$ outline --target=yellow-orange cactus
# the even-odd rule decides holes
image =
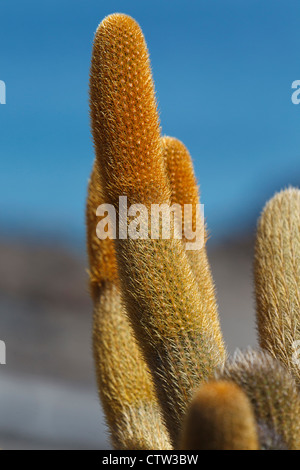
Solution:
[[[199,196],[199,192],[192,162],[189,152],[182,142],[175,138],[165,136],[162,140],[164,158],[171,187],[171,204],[179,204],[182,208],[186,205],[192,205],[192,221],[187,220],[183,210],[182,223],[182,227],[183,241],[186,243],[190,241],[185,238],[185,229],[190,221],[192,228],[192,232],[195,233],[197,229],[197,205],[200,204]],[[200,218],[200,233],[202,230],[203,242],[203,246],[196,250],[187,250],[187,255],[196,281],[199,287],[203,311],[209,311],[211,321],[214,332],[214,337],[217,342],[220,353],[225,361],[226,353],[219,321],[217,304],[214,289],[214,285],[208,260],[205,246],[206,242],[206,236],[204,224],[204,220]]]
[[[135,339],[122,302],[113,240],[107,238],[101,241],[96,235],[96,209],[103,202],[102,187],[95,167],[90,178],[87,208],[87,241],[90,269],[90,287],[94,304],[93,339],[93,348],[99,392],[104,408],[114,447],[121,449],[170,449],[168,434],[162,421],[158,404],[151,377]]]
[[[281,360],[295,376],[300,386],[300,254],[300,190],[291,188],[277,194],[269,201],[264,210],[258,224],[255,257],[255,277],[257,312],[257,322],[261,347],[269,352],[272,356]]]
[[[296,368],[291,365],[291,344],[299,335],[298,289],[299,233],[299,199],[297,191],[270,204],[262,217],[258,232],[255,269],[259,327],[262,348],[267,349],[273,358],[262,352],[248,352],[226,362],[226,353],[219,322],[213,282],[206,252],[206,232],[204,221],[200,219],[204,243],[197,250],[187,251],[188,238],[178,238],[178,218],[172,221],[170,236],[165,238],[160,229],[155,237],[151,237],[151,214],[144,237],[126,238],[118,233],[115,240],[99,240],[96,235],[96,206],[104,202],[111,204],[119,215],[119,196],[127,196],[127,205],[140,204],[150,213],[153,204],[178,205],[199,203],[198,190],[189,153],[181,142],[173,138],[161,137],[158,115],[147,47],[141,30],[136,22],[126,15],[114,14],[104,19],[96,32],[92,57],[90,84],[91,122],[96,158],[90,184],[87,212],[88,244],[91,292],[94,302],[94,320],[93,347],[99,390],[115,448],[130,449],[206,448],[251,449],[300,448],[299,392],[291,373],[298,377]],[[195,209],[193,214],[183,216],[183,227],[187,224],[195,231],[197,219]],[[130,226],[132,215],[128,215],[121,226],[122,233]],[[285,208],[286,221],[279,221],[278,206]]]
[[[116,240],[116,248],[122,293],[128,314],[152,375],[166,424],[173,443],[178,441],[187,404],[187,399],[201,382],[209,377],[222,361],[222,354],[215,340],[208,308],[203,309],[201,294],[192,272],[181,240],[173,238],[167,240],[160,239]],[[148,209],[152,203],[170,203],[171,190],[164,163],[157,110],[147,49],[141,30],[134,20],[124,15],[112,15],[104,20],[98,29],[95,37],[91,71],[91,118],[96,154],[96,164],[102,178],[106,200],[118,210],[119,196],[124,194],[128,199],[128,204],[141,203]]]
[[[147,47],[141,30],[136,22],[128,16],[120,14],[114,14],[104,19],[98,28],[95,37],[92,58],[90,85],[90,101],[92,129],[95,146],[98,167],[105,182],[104,189],[106,201],[118,205],[119,196],[126,195],[130,204],[142,202],[146,204],[168,201],[170,193],[165,174],[161,152],[160,131],[158,115]]]

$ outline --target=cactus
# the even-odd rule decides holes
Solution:
[[[279,359],[294,375],[300,386],[300,355],[296,357],[300,342],[300,190],[290,188],[277,194],[266,206],[259,221],[255,251],[255,277],[258,333],[261,347],[266,350],[274,357]]]
[[[261,449],[270,450],[286,449],[293,450],[300,449],[300,396],[295,381],[287,369],[286,370],[278,360],[274,359],[264,351],[254,351],[250,350],[245,353],[237,352],[233,358],[229,360],[224,369],[216,374],[219,380],[230,380],[234,382],[244,390],[252,405],[256,420],[259,439]]]
[[[199,203],[199,196],[197,182],[194,173],[193,164],[189,153],[184,144],[175,138],[165,137],[162,139],[164,159],[171,187],[171,204],[179,204],[182,208],[186,204],[192,204],[193,210],[191,223],[193,232],[196,232],[196,208]],[[187,255],[195,278],[198,284],[204,309],[210,312],[210,318],[219,350],[224,361],[226,357],[225,345],[223,341],[218,314],[213,282],[205,248],[205,246],[198,250],[188,250]],[[188,242],[184,235],[184,229],[189,221],[185,218],[183,213],[182,224],[183,242]],[[205,232],[203,232],[204,240],[206,242],[207,236]]]
[[[212,381],[201,386],[199,390],[193,399],[186,420],[185,428],[182,440],[182,450],[190,449],[207,450],[258,450],[258,439],[255,419],[252,407],[248,398],[241,388],[229,381]]]
[[[211,321],[192,272],[181,240],[173,238],[166,240],[160,238],[156,240],[116,240],[116,248],[122,293],[129,317],[153,378],[165,421],[173,443],[178,441],[188,400],[194,390],[220,364],[221,354],[209,325]],[[157,110],[147,50],[142,33],[135,21],[124,15],[113,15],[102,22],[95,37],[91,71],[91,115],[97,165],[104,181],[106,201],[114,205],[118,212],[119,195],[126,195],[129,204],[140,203],[150,209],[152,203],[170,203],[170,187],[164,163]]]
[[[271,336],[279,330],[270,320],[275,311],[270,309],[264,336],[272,339],[260,346],[275,357],[271,359],[265,352],[247,353],[232,360],[228,359],[221,331],[213,282],[206,252],[206,226],[196,210],[199,196],[191,159],[187,150],[178,139],[161,136],[158,114],[148,52],[141,29],[133,19],[123,14],[114,14],[104,19],[96,31],[93,49],[90,82],[91,124],[96,157],[89,187],[87,210],[87,240],[90,268],[90,288],[94,306],[93,350],[100,397],[104,408],[114,447],[120,449],[218,448],[222,449],[299,448],[299,391],[292,376],[296,372],[291,365],[290,349],[284,357]],[[278,271],[283,267],[290,286],[294,286],[292,302],[297,298],[297,273],[293,261],[297,260],[297,244],[288,242],[289,228],[295,233],[297,222],[296,218],[287,222],[283,245],[277,245],[259,230],[256,258],[264,259],[264,265],[255,269],[262,282],[257,281],[258,291],[270,296],[268,271],[274,269],[273,258],[266,253],[271,247],[278,255],[275,267]],[[132,222],[132,215],[129,211],[117,231],[115,240],[98,238],[96,234],[97,220],[96,207],[104,202],[111,205],[121,220],[120,196],[126,196],[128,207],[137,204],[151,214],[142,237],[129,238],[123,237]],[[151,231],[153,218],[151,210],[154,204],[177,205],[191,204],[194,210],[179,221],[177,213],[171,219],[170,237],[163,237],[161,220],[154,238]],[[177,237],[181,228],[187,225],[194,230],[199,220],[204,243],[195,250],[187,250],[189,239]],[[284,327],[279,331],[289,345],[290,337],[297,339],[289,327],[300,324],[294,308],[284,311]],[[290,219],[297,208],[295,203],[288,211]],[[267,307],[263,305],[258,308],[262,316]],[[284,254],[289,262],[279,262]],[[288,292],[279,291],[282,297]]]
[[[169,438],[162,420],[152,380],[135,339],[122,302],[115,252],[114,243],[109,237],[101,241],[96,234],[96,209],[103,201],[103,192],[97,171],[94,166],[89,185],[87,208],[87,242],[90,268],[90,290],[94,303],[93,340],[93,348],[99,392],[104,408],[114,447],[121,449],[170,449]]]

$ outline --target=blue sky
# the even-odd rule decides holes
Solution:
[[[5,81],[7,89],[7,105],[0,105],[0,150],[1,160],[0,183],[0,233],[39,234],[84,239],[84,206],[87,181],[93,159],[93,150],[89,127],[88,100],[88,81],[93,34],[99,22],[109,13],[123,12],[131,15],[140,23],[148,43],[159,104],[163,133],[180,138],[188,147],[193,157],[205,207],[205,214],[213,240],[237,234],[252,225],[266,199],[275,191],[289,184],[299,185],[300,175],[300,156],[299,145],[300,107],[291,103],[291,83],[300,79],[299,46],[300,42],[300,2],[291,0],[201,0],[184,2],[175,0],[127,1],[75,0],[1,1],[0,56],[0,79]]]

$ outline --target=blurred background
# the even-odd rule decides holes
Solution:
[[[193,157],[210,234],[208,249],[217,288],[222,326],[230,352],[256,343],[252,273],[252,262],[256,220],[265,202],[276,191],[289,185],[299,186],[300,172],[299,144],[300,106],[292,105],[292,81],[300,79],[300,69],[298,57],[300,9],[299,1],[235,0],[145,1],[59,0],[0,1],[0,79],[6,83],[6,105],[0,105],[0,339],[6,342],[8,364],[0,366],[0,447],[6,449],[107,449],[109,445],[102,412],[98,400],[91,353],[91,322],[92,308],[87,291],[84,213],[87,183],[93,160],[93,147],[89,128],[88,85],[92,41],[97,25],[108,13],[119,12],[130,14],[140,23],[149,47],[160,112],[163,133],[178,137],[187,145]]]

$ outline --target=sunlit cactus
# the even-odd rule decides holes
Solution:
[[[285,221],[280,224],[277,214],[277,204],[270,203],[261,220],[258,232],[255,267],[258,319],[261,344],[273,357],[264,352],[250,352],[228,360],[220,326],[214,286],[206,252],[206,229],[204,221],[198,214],[199,194],[190,155],[182,143],[174,138],[162,137],[147,47],[141,29],[133,19],[123,14],[114,14],[104,19],[97,30],[93,46],[90,85],[91,124],[96,157],[89,187],[87,210],[87,240],[90,268],[90,289],[94,304],[93,348],[98,386],[113,444],[116,449],[250,449],[299,449],[299,393],[292,372],[297,379],[297,368],[292,363],[291,345],[299,338],[298,278],[299,206],[298,191],[290,191],[289,199],[280,202],[285,209]],[[135,215],[129,212],[116,229],[116,239],[98,239],[96,229],[99,218],[95,211],[100,204],[110,204],[121,221],[120,197],[126,197],[126,210],[136,204],[150,216],[142,236],[126,237]],[[153,237],[151,208],[156,204],[169,206],[191,204],[193,211],[179,219],[178,213],[172,218],[169,237],[163,236],[161,221]],[[190,241],[184,230],[187,225],[194,231],[199,227],[203,242],[194,250],[187,250]]]
[[[197,215],[199,218],[199,234],[202,238],[199,250],[191,249],[186,252],[194,276],[199,288],[202,303],[201,310],[209,312],[209,320],[214,331],[214,337],[218,345],[219,350],[224,360],[226,359],[225,347],[220,326],[217,303],[215,298],[214,285],[208,260],[205,246],[207,237],[205,230],[204,221],[197,212],[197,205],[200,204],[198,187],[194,171],[192,160],[188,151],[182,142],[175,138],[165,136],[162,140],[164,158],[171,187],[171,204],[179,204],[182,208],[186,205],[192,205],[192,217],[189,221],[184,215],[184,211],[182,211],[182,238],[185,245],[192,242],[185,237],[185,231],[190,222],[193,234],[197,232]]]
[[[103,201],[101,184],[95,167],[90,178],[87,208],[87,234],[90,271],[90,289],[94,304],[93,339],[93,348],[99,392],[105,412],[113,444],[117,449],[170,449],[168,434],[162,421],[152,380],[135,339],[122,302],[113,240],[108,239],[100,240],[95,233],[97,224],[96,209]]]
[[[261,347],[274,357],[280,360],[295,376],[300,387],[300,190],[291,188],[275,195],[267,204],[262,214],[258,224],[255,254],[255,275],[257,314],[257,320],[260,343]]]
[[[165,421],[174,444],[178,441],[187,404],[187,399],[192,397],[193,390],[213,373],[222,360],[222,352],[215,341],[209,312],[202,309],[201,294],[192,272],[182,241],[174,238],[166,240],[160,237],[156,240],[124,240],[116,239],[116,246],[122,293],[129,317],[153,378]],[[170,186],[164,162],[157,110],[147,50],[141,30],[134,20],[124,15],[112,15],[104,20],[98,29],[95,37],[91,71],[91,115],[96,154],[96,165],[102,177],[106,202],[113,204],[118,212],[119,196],[127,196],[129,205],[140,202],[149,210],[151,204],[170,203]]]

